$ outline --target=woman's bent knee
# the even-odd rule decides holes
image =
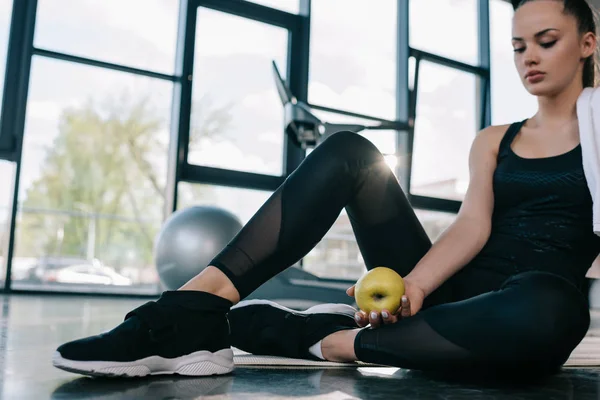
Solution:
[[[383,158],[381,153],[374,144],[364,137],[354,132],[348,131],[341,131],[333,134],[324,141],[319,147],[326,148],[333,153],[343,155],[344,157],[359,158],[367,156],[368,158],[372,158],[373,156]]]

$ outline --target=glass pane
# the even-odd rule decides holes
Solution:
[[[188,162],[192,164],[275,175],[283,175],[283,109],[277,93],[271,70],[271,62],[275,60],[281,73],[287,70],[286,62],[288,39],[288,30],[216,11],[200,8],[198,12],[198,21],[194,67],[193,98],[190,141]]]
[[[432,242],[435,242],[443,231],[445,231],[456,218],[456,214],[436,211],[425,210],[419,209],[415,209],[415,213],[423,226],[428,236]]]
[[[38,7],[34,43],[36,47],[119,64],[170,74],[174,71],[178,20],[179,0],[108,0],[96,1],[64,0],[38,0]]]
[[[474,75],[422,61],[419,80],[411,181],[411,194],[459,200],[464,198],[469,179],[468,156],[472,142],[477,132],[476,103],[476,79]]]
[[[5,180],[5,184],[0,185],[0,288],[4,287],[5,278],[6,254],[8,250],[8,245],[10,230],[10,218],[12,207],[12,199],[14,187],[14,182],[15,164],[11,162],[0,160],[0,174]],[[26,266],[23,265],[15,260],[13,260],[12,270],[14,274],[20,274],[22,269],[26,269]]]
[[[492,121],[493,125],[509,124],[532,116],[537,111],[537,99],[526,91],[518,75],[514,62],[514,52],[511,44],[513,8],[511,4],[503,0],[491,0],[490,5],[491,78],[491,101]]]
[[[478,64],[478,0],[410,0],[410,45],[414,48],[474,65]]]
[[[365,266],[352,229],[349,219],[344,209],[332,227],[314,249],[307,254],[303,260],[303,269],[319,277],[327,277],[339,279],[358,279],[365,273]]]
[[[2,103],[4,82],[5,76],[6,59],[9,36],[10,25],[11,19],[13,0],[0,0],[0,106]]]
[[[252,2],[263,5],[296,14],[299,13],[299,8],[300,0],[248,0]]]
[[[272,193],[267,191],[245,189],[239,188],[180,182],[178,185],[178,209],[182,209],[199,205],[219,207],[237,216],[242,224],[246,224],[251,218],[268,199]]]
[[[326,1],[313,1],[311,7],[311,29],[309,102],[330,107],[394,120],[396,113],[396,88],[397,0],[381,0],[374,2],[366,2],[359,0],[330,0]]]
[[[33,273],[25,279],[14,281],[15,287],[68,290],[155,293],[159,290],[152,256],[153,242],[163,220],[171,102],[173,85],[169,82],[55,60],[35,57],[33,58],[24,142],[19,201],[22,207],[18,217],[15,256],[33,258],[37,264]]]
[[[371,130],[367,129],[357,133],[370,140],[385,155],[394,155],[396,151],[396,140],[397,132],[392,130]],[[380,124],[376,121],[368,120],[320,110],[312,110],[313,114],[323,122],[345,124],[358,124],[366,126],[372,126]]]
[[[347,215],[344,209],[333,226],[323,239],[303,260],[303,269],[318,276],[340,279],[358,279],[364,274],[365,266]],[[414,210],[431,240],[435,241],[439,236],[454,220],[457,215],[449,213],[416,209]]]

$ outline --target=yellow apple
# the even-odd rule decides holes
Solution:
[[[386,267],[377,267],[369,271],[358,280],[355,287],[355,298],[359,309],[367,313],[373,311],[380,312],[385,309],[393,314],[397,312],[400,306],[402,297],[405,292],[404,282],[401,276],[395,271]]]

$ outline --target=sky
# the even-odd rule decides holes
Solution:
[[[198,13],[193,94],[195,105],[208,104],[211,109],[226,108],[231,116],[225,140],[206,140],[190,153],[189,161],[198,164],[277,175],[281,175],[283,153],[282,110],[269,69],[273,59],[284,72],[288,39],[286,30],[201,8]],[[311,31],[309,102],[391,119],[395,114],[396,0],[380,0],[368,3],[357,0],[313,0]],[[35,41],[37,47],[170,74],[174,71],[178,0],[39,0]],[[165,121],[163,135],[167,141],[172,88],[170,82],[37,57],[33,59],[27,114],[20,199],[42,170],[44,155],[58,133],[58,119],[63,108],[81,106],[89,99],[102,101],[125,92],[135,95],[150,95],[156,115]],[[412,183],[416,187],[451,179],[458,180],[454,188],[460,198],[468,180],[467,157],[470,145],[477,131],[475,109],[476,82],[472,75],[425,63],[421,69]],[[413,47],[473,64],[477,62],[477,0],[412,0],[410,36]],[[512,8],[503,0],[491,0],[492,85],[493,124],[509,123],[535,113],[536,102],[522,87],[515,70],[510,39]],[[218,187],[216,193],[217,203],[237,213],[245,223],[267,198],[268,192]],[[372,131],[363,133],[386,154],[394,152],[394,132]],[[5,54],[11,0],[0,0],[0,54]],[[260,3],[294,12],[298,10],[297,0],[261,0]],[[1,184],[0,189],[0,206],[8,205],[12,185]],[[0,177],[12,176],[12,165],[0,160]],[[321,113],[329,121],[352,122],[357,120]],[[156,161],[163,169],[166,165],[166,154],[156,154]],[[0,57],[0,76],[4,76],[4,62]]]

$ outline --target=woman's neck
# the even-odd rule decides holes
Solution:
[[[537,127],[548,128],[557,127],[573,121],[577,119],[577,113],[576,106],[577,100],[583,89],[581,84],[578,85],[574,83],[558,94],[551,96],[542,96],[538,97],[538,111],[532,119],[534,123]]]

